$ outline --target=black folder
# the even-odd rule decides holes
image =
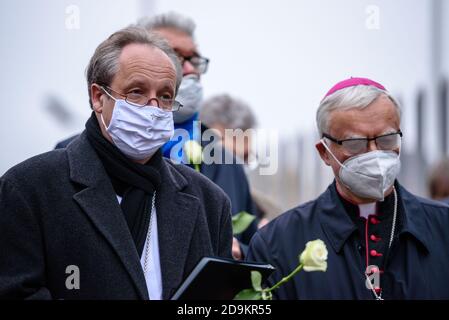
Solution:
[[[262,284],[270,275],[276,269],[269,264],[263,264],[257,263],[236,261],[231,259],[208,257],[203,257],[200,261],[180,286],[172,297],[171,300],[232,300],[237,293],[244,289],[252,288],[251,277],[251,271],[259,271],[262,276]]]

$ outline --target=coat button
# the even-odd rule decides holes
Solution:
[[[380,223],[380,221],[376,218],[375,217],[371,217],[370,219],[370,223],[375,225],[376,224]]]
[[[381,240],[381,238],[376,236],[377,235],[370,235],[370,239],[375,242],[377,242]]]
[[[377,252],[376,250],[371,250],[370,253],[371,256],[374,257],[378,257],[382,256],[382,254]]]

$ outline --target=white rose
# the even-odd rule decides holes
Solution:
[[[202,162],[202,149],[198,142],[193,140],[190,140],[185,143],[183,148],[188,160],[190,164],[201,164]]]
[[[327,262],[328,252],[325,244],[322,240],[318,239],[316,240],[307,242],[305,250],[301,253],[300,258],[300,262],[303,266],[303,269],[308,272],[313,271],[327,271]]]

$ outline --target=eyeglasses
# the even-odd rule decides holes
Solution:
[[[327,134],[323,133],[323,137],[328,139],[335,143],[340,145],[349,153],[353,155],[367,152],[369,149],[369,142],[373,140],[375,141],[376,145],[379,150],[393,150],[400,147],[402,135],[402,133],[399,129],[397,132],[383,135],[372,138],[355,138],[340,140],[338,140]]]
[[[179,59],[182,67],[187,60],[200,74],[203,74],[207,72],[209,61],[209,59],[198,55],[189,56],[189,57],[184,56],[179,53],[177,53]]]
[[[179,110],[183,105],[179,102],[174,99],[162,96],[157,98],[149,98],[144,95],[136,93],[122,94],[118,92],[107,86],[106,85],[107,91],[104,86],[101,86],[101,88],[108,96],[114,100],[116,100],[108,91],[109,90],[120,96],[125,97],[125,101],[131,105],[138,107],[144,107],[150,104],[151,101],[154,100],[156,101],[158,107],[166,111],[170,111],[174,112]]]

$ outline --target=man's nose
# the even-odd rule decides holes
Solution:
[[[156,97],[152,97],[152,99],[151,97],[147,105],[149,105],[155,107],[159,107],[159,102],[157,98]]]
[[[198,70],[194,67],[190,61],[184,61],[183,66],[183,76],[190,75],[190,74],[194,74],[199,75],[199,74]]]

